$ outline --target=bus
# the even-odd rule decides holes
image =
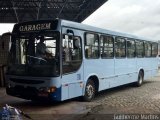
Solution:
[[[9,46],[10,46],[9,43],[11,42],[9,42],[11,38],[11,36],[10,32],[6,32],[8,33],[3,33],[0,39],[0,87],[4,87],[5,85],[5,75],[7,67],[8,62]]]
[[[0,60],[1,58],[0,63],[2,66],[7,66],[8,62],[9,47],[10,47],[11,33],[9,32],[5,33],[3,33],[0,40],[0,52],[1,50],[0,55]]]
[[[135,36],[94,27],[80,23],[59,19],[53,20],[44,20],[32,21],[15,24],[12,32],[10,53],[8,69],[6,75],[7,83],[6,91],[8,95],[30,100],[37,100],[44,99],[54,101],[62,101],[81,96],[86,101],[90,101],[94,98],[96,93],[100,91],[119,86],[131,83],[133,83],[138,86],[142,85],[143,81],[156,75],[158,71],[158,46],[157,42],[148,39]],[[43,50],[37,54],[40,48]],[[40,42],[42,47],[38,47]]]

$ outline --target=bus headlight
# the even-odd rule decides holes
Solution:
[[[13,86],[9,83],[8,82],[6,86],[9,88],[11,88]]]
[[[48,88],[47,87],[43,87],[39,88],[39,91],[42,92],[46,92],[51,93],[56,91],[56,87],[54,86],[52,86]]]

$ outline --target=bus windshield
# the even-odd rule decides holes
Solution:
[[[10,67],[9,68],[9,74],[17,75],[21,75],[42,76],[58,76],[59,74],[59,33],[57,32],[50,31],[44,32],[43,30],[43,33],[34,33],[18,35],[12,37],[12,46],[10,52],[11,56],[10,57],[10,63],[12,63]]]

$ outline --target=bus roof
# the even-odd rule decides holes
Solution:
[[[147,37],[140,37],[135,35],[124,33],[113,31],[109,30],[96,27],[95,27],[81,23],[71,21],[60,19],[57,19],[53,20],[41,20],[29,21],[15,24],[14,28],[12,32],[16,32],[18,30],[17,26],[18,27],[21,25],[25,24],[38,23],[42,23],[49,22],[54,23],[55,21],[59,22],[57,21],[61,22],[62,27],[63,26],[66,26],[71,28],[80,29],[85,31],[89,31],[92,32],[105,34],[117,36],[131,38],[139,40],[150,41],[154,42],[158,42],[158,40],[146,38]],[[53,28],[55,27],[50,27]]]
[[[84,30],[92,32],[102,33],[105,34],[118,36],[131,38],[139,40],[143,40],[148,41],[157,42],[158,40],[149,39],[144,37],[140,37],[138,36],[125,33],[118,32],[109,30],[96,27],[95,27],[81,23],[74,22],[65,20],[61,20],[61,25],[64,26],[68,26],[72,28],[75,28]]]

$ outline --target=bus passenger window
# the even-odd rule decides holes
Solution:
[[[135,45],[135,41],[131,39],[132,40],[128,39],[127,40],[127,56],[128,58],[132,58],[136,56],[135,51],[136,50]]]
[[[115,55],[117,58],[126,57],[126,42],[124,38],[118,37],[115,39]]]
[[[101,56],[103,58],[110,58],[114,57],[114,53],[113,55],[114,51],[113,53],[114,47],[113,49],[114,40],[112,36],[101,36],[100,41],[100,45],[101,49],[100,47],[101,52],[100,50]]]
[[[95,34],[87,33],[85,37],[86,37],[85,42],[85,54],[86,58],[93,59],[99,58],[99,38],[97,34]]]
[[[149,42],[145,42],[145,57],[151,57],[152,56],[151,53],[152,52],[151,48],[151,44]]]
[[[152,43],[152,57],[156,57],[158,53],[158,44],[156,43]]]
[[[138,58],[140,58],[144,57],[144,42],[140,41],[136,41],[136,54]]]

